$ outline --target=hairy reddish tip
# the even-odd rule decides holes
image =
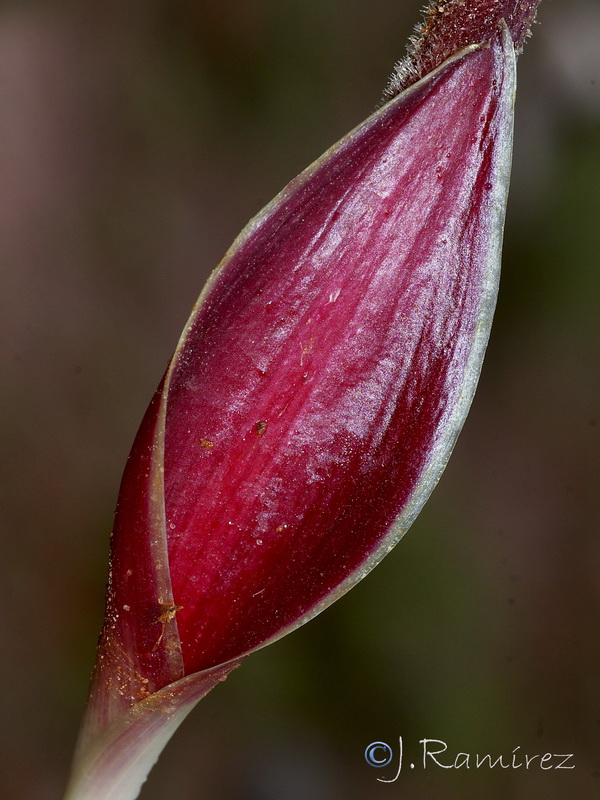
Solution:
[[[395,65],[394,71],[384,93],[384,99],[388,100],[433,70],[458,51],[470,45],[490,41],[503,19],[511,33],[517,54],[521,52],[524,41],[529,36],[540,0],[433,0],[425,10],[423,20],[416,28],[414,36],[409,41],[407,56]]]

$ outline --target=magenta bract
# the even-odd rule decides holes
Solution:
[[[409,526],[438,480],[468,409],[480,369],[495,302],[511,151],[514,57],[512,38],[504,26],[486,43],[467,48],[383,107],[295,180],[243,230],[201,296],[136,439],[123,480],[113,538],[107,614],[101,641],[92,702],[100,728],[138,701],[186,675],[226,665],[307,620],[347,590],[377,563]]]
[[[285,188],[240,234],[202,293],[138,433],[122,481],[112,541],[107,606],[91,691],[64,800],[134,800],[160,752],[193,706],[250,653],[306,622],[353,586],[394,546],[418,514],[444,469],[471,402],[480,371],[495,305],[511,158],[515,62],[534,19],[539,0],[442,0],[430,4],[384,94],[389,101]]]
[[[310,612],[374,556],[425,477],[441,437],[447,437],[470,372],[482,313],[490,316],[490,240],[497,235],[497,173],[507,132],[501,97],[506,88],[505,59],[499,42],[465,55],[366,124],[284,192],[239,240],[194,314],[171,367],[166,388],[164,491],[169,564],[185,671],[202,670],[252,650]]]

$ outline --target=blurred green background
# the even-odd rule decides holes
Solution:
[[[419,14],[420,2],[383,0],[133,0],[21,1],[0,6],[0,181],[2,508],[4,613],[0,615],[1,673],[0,795],[4,800],[57,798],[64,786],[102,618],[108,538],[120,475],[137,426],[205,278],[247,219],[322,151],[371,112]],[[600,369],[600,4],[595,0],[542,3],[539,24],[520,64],[514,169],[505,245],[503,282],[492,340],[474,407],[443,480],[407,538],[361,585],[308,626],[253,657],[203,701],[175,737],[143,790],[143,800],[389,800],[591,798],[600,795],[599,491]],[[396,769],[376,770],[364,763],[364,748],[377,739],[395,745],[403,735],[407,760],[416,760],[419,738],[442,739],[452,753],[574,753],[574,771],[405,769],[396,783],[378,783]]]

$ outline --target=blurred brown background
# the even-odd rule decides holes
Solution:
[[[391,0],[106,0],[21,1],[0,6],[0,168],[2,555],[0,796],[6,800],[59,798],[67,772],[101,623],[108,539],[120,474],[138,424],[200,287],[243,224],[293,176],[371,111],[419,13],[420,2]],[[543,3],[538,27],[521,61],[515,159],[499,307],[484,372],[471,415],[441,485],[407,538],[366,581],[309,626],[255,656],[203,701],[174,739],[141,795],[146,800],[320,800],[593,798],[600,788],[599,502],[600,4],[595,0]],[[395,745],[400,734],[414,759],[419,738],[444,739],[452,753],[574,752],[575,771],[406,769],[396,784],[377,783],[395,772],[367,767],[362,752],[375,739]]]

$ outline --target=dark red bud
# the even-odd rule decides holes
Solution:
[[[463,52],[370,118],[287,187],[241,234],[201,297],[139,433],[124,478],[114,532],[107,620],[101,646],[103,689],[117,705],[131,703],[183,676],[237,659],[308,619],[344,592],[377,563],[405,531],[437,481],[468,408],[480,368],[495,300],[503,219],[509,171],[514,87],[512,40],[499,29],[490,44]]]
[[[432,6],[389,95],[412,83],[295,179],[243,230],[204,289],[137,435],[122,481],[112,543],[107,606],[89,706],[66,800],[132,799],[171,733],[194,704],[249,653],[301,625],[348,590],[380,561],[409,527],[439,479],[467,413],[479,375],[495,305],[511,157],[516,45],[520,49],[538,4],[449,0]]]

